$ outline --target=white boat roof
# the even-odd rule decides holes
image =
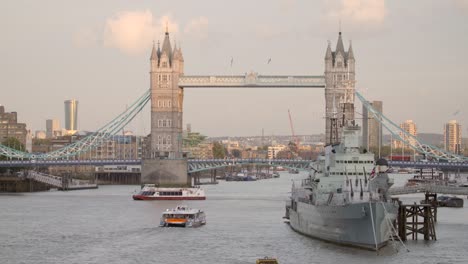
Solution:
[[[165,213],[164,211],[163,214],[194,214],[202,212],[201,210],[187,207],[188,206],[178,206],[178,207],[170,209],[166,209]]]
[[[157,191],[169,191],[176,192],[186,190],[197,190],[202,189],[199,187],[189,187],[191,188],[184,187],[180,188],[174,187],[157,187],[153,184],[147,184],[142,188],[153,188]]]

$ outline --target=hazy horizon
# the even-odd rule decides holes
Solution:
[[[325,52],[328,40],[336,47],[340,20],[346,49],[352,39],[356,63],[357,88],[369,100],[382,100],[385,115],[398,124],[408,119],[414,120],[420,133],[443,133],[443,124],[453,119],[460,121],[466,138],[468,125],[467,84],[464,78],[468,68],[468,0],[430,1],[339,0],[303,1],[286,0],[278,1],[238,1],[234,2],[206,1],[187,2],[177,1],[140,1],[136,2],[94,1],[66,2],[50,0],[46,1],[14,1],[4,3],[0,15],[0,28],[3,32],[0,68],[1,103],[7,112],[18,111],[18,121],[27,124],[32,131],[45,129],[45,119],[60,119],[60,126],[64,127],[64,101],[73,98],[79,100],[78,129],[92,131],[109,122],[149,88],[149,57],[153,41],[162,40],[164,29],[167,21],[172,41],[183,48],[186,75],[237,74],[254,71],[260,74],[323,75]],[[296,134],[308,135],[324,133],[324,89],[207,89],[185,89],[184,104],[184,124],[191,123],[193,130],[208,136],[249,136],[260,135],[263,128],[265,135],[286,135],[291,134],[287,110],[291,110]],[[149,107],[126,128],[141,134],[149,134]],[[358,103],[355,110],[360,113],[362,107]]]

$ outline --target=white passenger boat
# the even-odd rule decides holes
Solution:
[[[145,184],[142,188],[138,193],[133,195],[133,200],[205,200],[206,198],[204,190],[198,187],[190,188],[170,188],[156,187],[155,184]]]
[[[175,208],[171,209],[167,209],[162,215],[160,222],[160,227],[168,227],[172,226],[179,227],[197,227],[206,224],[205,213],[199,209],[195,209],[180,205]]]

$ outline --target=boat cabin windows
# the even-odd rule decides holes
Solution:
[[[174,214],[164,214],[163,216],[164,218],[168,218],[185,219],[194,219],[195,217],[195,215],[193,214],[180,214],[176,213]]]
[[[145,195],[150,196],[154,195],[156,193],[153,191],[145,191],[141,192],[141,195]]]
[[[182,191],[174,192],[167,192],[161,191],[163,192],[159,192],[159,195],[162,196],[182,196]]]
[[[336,163],[353,164],[372,164],[373,162],[374,161],[366,160],[358,160],[360,161],[356,160],[336,160]]]
[[[347,172],[349,173],[343,172],[330,172],[330,175],[349,175],[347,176],[354,175],[364,175],[364,173],[362,172],[357,172],[359,173],[353,172]],[[368,173],[365,174],[368,175]]]

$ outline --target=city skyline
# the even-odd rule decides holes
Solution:
[[[186,3],[183,11],[178,4],[144,2],[139,4],[121,4],[109,9],[104,1],[91,11],[84,6],[57,5],[54,10],[38,3],[29,3],[27,8],[20,3],[8,3],[1,25],[5,35],[5,47],[0,51],[5,59],[0,64],[0,68],[5,74],[1,77],[2,95],[1,103],[19,114],[19,121],[28,124],[28,129],[44,130],[44,120],[62,116],[63,100],[74,97],[80,102],[79,130],[95,130],[114,118],[149,87],[148,67],[152,41],[162,41],[165,22],[177,42],[183,46],[187,74],[242,74],[251,70],[267,74],[324,74],[324,58],[328,39],[335,47],[340,17],[345,47],[352,38],[356,62],[357,89],[369,100],[382,100],[386,106],[386,115],[397,123],[413,118],[421,132],[443,133],[443,123],[456,118],[464,127],[468,108],[462,103],[465,96],[463,75],[468,67],[467,53],[464,48],[468,41],[457,26],[467,23],[468,8],[464,1],[385,2],[381,1],[358,1],[364,6],[359,14],[353,13],[353,7],[340,1],[317,2],[281,1],[263,3],[264,13],[247,10],[243,21],[232,24],[228,13],[239,9],[242,3],[222,8],[214,2],[204,1],[198,4]],[[291,109],[297,134],[317,134],[325,131],[324,110],[325,102],[322,89],[255,89],[248,91],[240,89],[186,89],[184,123],[192,123],[193,129],[209,136],[260,135],[263,127],[267,135],[290,134],[286,109]],[[148,134],[150,129],[149,108],[127,128],[141,134]],[[28,62],[34,71],[25,71],[24,66],[25,57]],[[202,16],[193,16],[186,11],[194,8]],[[438,18],[431,15],[431,10],[438,10]],[[88,11],[91,15],[86,21],[82,18]],[[65,22],[58,25],[52,24],[56,19]],[[425,118],[431,110],[431,119]],[[448,40],[452,48],[446,49]],[[440,102],[443,97],[448,103]],[[24,72],[30,76],[24,79]],[[124,31],[130,26],[131,32]]]

